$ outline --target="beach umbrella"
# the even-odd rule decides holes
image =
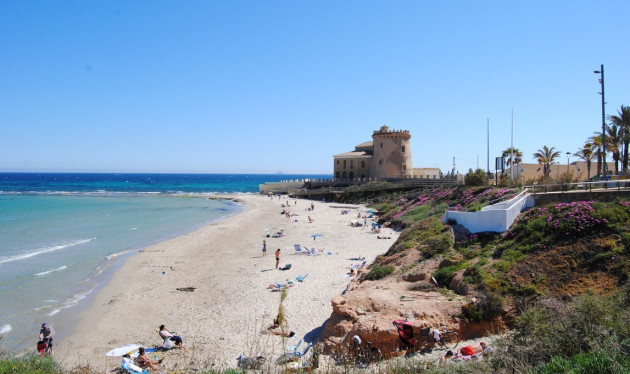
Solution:
[[[124,354],[132,352],[136,350],[141,347],[143,346],[139,344],[126,344],[126,345],[119,347],[113,349],[106,353],[106,356],[113,357],[119,356],[123,356]]]

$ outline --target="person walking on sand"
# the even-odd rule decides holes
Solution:
[[[275,269],[278,269],[279,266],[280,256],[281,251],[279,247],[275,253],[276,262]]]
[[[263,240],[262,254],[264,257],[267,253],[267,249],[266,240]]]

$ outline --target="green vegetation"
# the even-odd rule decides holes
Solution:
[[[0,373],[19,373],[40,374],[61,373],[62,371],[61,367],[49,356],[45,357],[41,357],[35,354],[31,354],[20,358],[7,356],[0,360]]]
[[[370,270],[366,277],[366,280],[376,280],[381,279],[391,274],[395,271],[395,267],[392,265],[387,265],[383,266],[381,265],[375,264]]]

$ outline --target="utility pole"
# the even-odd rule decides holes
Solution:
[[[598,71],[594,71],[595,74],[601,74],[601,77],[599,81],[601,85],[601,92],[598,93],[602,95],[602,142],[603,156],[602,154],[603,159],[602,172],[604,179],[607,177],[606,151],[606,136],[605,132],[606,128],[605,119],[605,106],[604,73],[604,66],[605,65],[601,64],[601,69]]]
[[[487,118],[487,179],[490,179],[489,154],[489,118]]]

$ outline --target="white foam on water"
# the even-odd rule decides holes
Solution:
[[[48,274],[66,269],[67,267],[68,266],[64,265],[63,266],[53,269],[38,273],[34,274],[37,276],[43,276]]]
[[[11,325],[7,324],[4,324],[0,329],[0,334],[4,334],[12,330],[12,329]]]
[[[77,305],[80,301],[86,298],[95,288],[96,287],[92,287],[92,288],[86,291],[77,293],[64,302],[63,304],[49,313],[48,312],[47,316],[51,316],[54,315],[58,313],[63,309],[65,309],[70,308]]]
[[[125,250],[127,251],[123,251],[115,253],[114,253],[106,257],[107,260],[111,260],[116,257],[129,253],[135,251],[133,250]]]
[[[90,239],[86,239],[73,241],[68,243],[54,245],[29,252],[17,255],[5,257],[0,257],[0,264],[22,260],[36,256],[46,253],[55,251],[70,247],[87,243],[95,239],[94,237]]]

